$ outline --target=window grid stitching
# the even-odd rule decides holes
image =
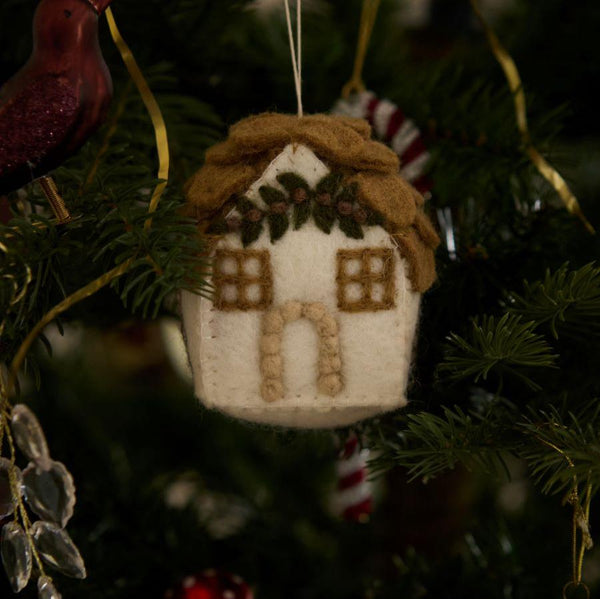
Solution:
[[[217,309],[225,311],[261,309],[265,309],[272,304],[272,276],[270,264],[270,258],[268,250],[236,250],[218,249],[215,253],[213,268],[213,283],[215,287],[215,305]],[[251,259],[257,259],[259,264],[259,271],[257,275],[251,275],[244,271],[244,265]],[[227,301],[224,296],[224,290],[227,285],[233,285],[238,295],[234,301]],[[260,292],[258,300],[250,300],[247,296],[247,288],[253,285],[258,285]],[[224,261],[228,258],[232,258],[236,265],[236,272],[229,274],[223,271]]]
[[[343,311],[353,312],[390,309],[395,306],[394,297],[395,286],[394,281],[394,250],[385,248],[367,248],[358,250],[338,250],[338,263],[337,284],[338,308]],[[361,286],[362,297],[356,301],[348,301],[346,297],[349,283],[357,283]],[[383,296],[381,300],[373,300],[373,283],[381,283],[383,287]],[[359,261],[360,267],[357,274],[348,274],[347,266],[353,260]],[[382,262],[381,272],[372,272],[372,258],[380,258]]]

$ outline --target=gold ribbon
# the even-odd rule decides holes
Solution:
[[[106,16],[112,37],[119,51],[127,69],[138,90],[152,121],[154,129],[159,161],[158,178],[162,180],[155,188],[151,198],[148,211],[149,216],[155,211],[161,196],[167,186],[170,160],[166,126],[160,108],[145,79],[130,49],[121,35],[114,18],[111,8],[106,8]],[[145,221],[145,230],[151,226],[151,216]]]
[[[378,11],[380,0],[363,0],[357,47],[355,58],[353,73],[350,79],[342,88],[342,97],[347,98],[353,93],[358,93],[365,90],[365,86],[362,80],[362,73],[367,50]]]
[[[483,28],[493,53],[504,72],[514,99],[516,117],[518,129],[527,154],[542,176],[552,185],[563,201],[568,211],[575,215],[579,218],[590,233],[594,234],[595,230],[583,213],[577,200],[564,179],[555,168],[550,165],[534,146],[528,129],[525,96],[522,84],[518,70],[512,58],[502,45],[494,32],[485,20],[476,0],[470,0],[472,8]]]

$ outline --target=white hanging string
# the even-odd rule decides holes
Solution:
[[[298,111],[298,118],[303,116],[301,80],[302,48],[301,40],[302,34],[301,9],[301,0],[296,0],[297,34],[296,49],[294,43],[292,27],[289,4],[289,0],[284,0],[285,9],[292,64],[297,99]]]

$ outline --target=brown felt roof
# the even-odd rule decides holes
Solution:
[[[207,152],[204,166],[189,179],[185,189],[190,211],[202,225],[210,222],[232,195],[243,193],[259,178],[270,163],[292,141],[306,145],[331,169],[344,172],[348,179],[357,183],[359,201],[381,213],[387,220],[386,228],[398,243],[402,254],[409,262],[410,270],[409,275],[415,289],[422,292],[429,288],[435,279],[434,251],[440,240],[423,210],[423,198],[399,173],[399,161],[397,155],[386,146],[371,139],[371,126],[362,119],[318,114],[303,117],[274,113],[265,113],[244,119],[231,127],[227,140],[214,146]]]

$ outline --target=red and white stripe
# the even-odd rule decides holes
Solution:
[[[337,483],[333,499],[334,511],[345,520],[355,522],[366,522],[373,509],[373,497],[371,483],[367,480],[368,476],[367,462],[369,455],[369,449],[360,447],[359,441],[356,435],[351,435],[345,443],[336,461]]]
[[[365,119],[371,124],[377,138],[388,145],[396,152],[400,159],[400,174],[414,186],[422,194],[429,192],[432,186],[431,182],[423,173],[430,156],[423,142],[420,131],[414,122],[406,116],[398,106],[387,100],[380,100],[373,92],[364,91],[348,99],[340,99],[334,107],[333,113]]]

